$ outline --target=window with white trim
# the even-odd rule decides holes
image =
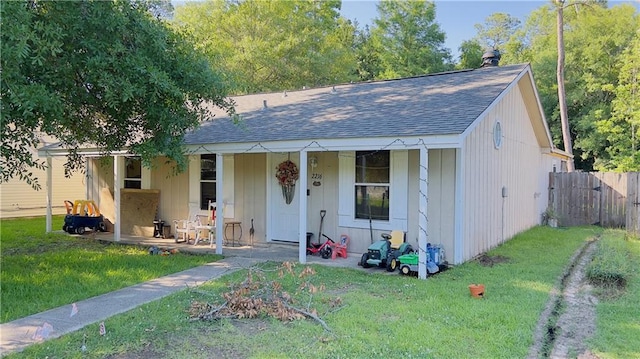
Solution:
[[[207,210],[209,201],[216,202],[216,154],[202,154],[200,160],[200,208],[203,210]]]
[[[140,157],[125,157],[125,169],[124,188],[135,189],[142,189],[142,168],[141,161]]]
[[[355,194],[355,219],[370,219],[380,221],[389,221],[390,185],[390,151],[356,151],[355,170],[355,182],[354,186]]]

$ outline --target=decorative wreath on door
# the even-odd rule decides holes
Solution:
[[[299,171],[295,163],[289,160],[285,160],[276,167],[277,171],[275,175],[278,181],[281,186],[287,186],[294,185],[299,178]]]
[[[286,160],[279,164],[276,168],[276,177],[282,189],[284,199],[286,204],[290,204],[292,202],[295,192],[295,186],[296,182],[299,178],[299,172],[297,166],[291,160]]]

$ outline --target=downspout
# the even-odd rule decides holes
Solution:
[[[299,178],[298,182],[299,206],[299,262],[302,264],[306,264],[306,243],[307,221],[307,171],[308,173],[307,164],[307,151],[301,151],[299,155]]]
[[[46,206],[46,233],[52,232],[52,157],[48,154],[46,159],[47,165],[46,176],[47,174],[46,187],[47,185]]]

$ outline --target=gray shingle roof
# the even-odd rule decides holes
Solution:
[[[437,74],[395,80],[339,85],[335,86],[335,92],[329,87],[288,92],[286,96],[282,93],[257,94],[235,97],[236,110],[242,117],[241,125],[234,125],[224,112],[219,112],[215,118],[202,124],[199,128],[184,137],[187,145],[295,140],[339,139],[391,136],[418,136],[460,134],[529,66],[522,64]],[[265,100],[268,108],[262,108]]]

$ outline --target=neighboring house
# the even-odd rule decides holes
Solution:
[[[27,183],[17,178],[13,178],[6,182],[0,184],[0,218],[45,216],[47,207],[47,170],[30,169],[41,186],[40,190],[35,190]],[[63,202],[67,200],[72,201],[86,198],[86,188],[83,174],[77,173],[69,177],[65,177],[64,169],[65,157],[52,157],[52,172],[51,191],[52,211],[55,215],[67,213]],[[57,141],[50,137],[44,136],[40,143],[45,146]],[[34,147],[32,156],[37,156],[37,151]]]
[[[208,200],[215,200],[225,221],[241,221],[246,239],[250,223],[254,225],[256,242],[278,241],[300,243],[300,262],[306,262],[304,247],[307,232],[312,232],[317,242],[321,210],[326,210],[322,232],[335,239],[342,233],[350,236],[349,252],[362,253],[383,233],[398,229],[405,231],[409,242],[423,253],[427,243],[442,245],[449,263],[459,264],[501,243],[515,234],[538,224],[547,206],[549,172],[563,170],[568,156],[554,147],[535,87],[530,66],[523,64],[435,74],[395,80],[338,85],[333,87],[233,97],[241,121],[235,125],[223,112],[184,137],[191,154],[188,172],[169,177],[170,168],[161,157],[153,169],[132,170],[140,177],[120,179],[134,160],[115,156],[117,166],[99,167],[96,160],[90,160],[88,191],[97,200],[105,187],[115,192],[131,179],[138,188],[160,190],[158,216],[166,220],[187,218],[189,203],[197,203],[204,210]],[[276,177],[276,166],[289,158],[301,170],[293,201],[287,205]],[[40,155],[60,155],[61,151],[44,147]],[[114,188],[114,176],[120,185]]]

